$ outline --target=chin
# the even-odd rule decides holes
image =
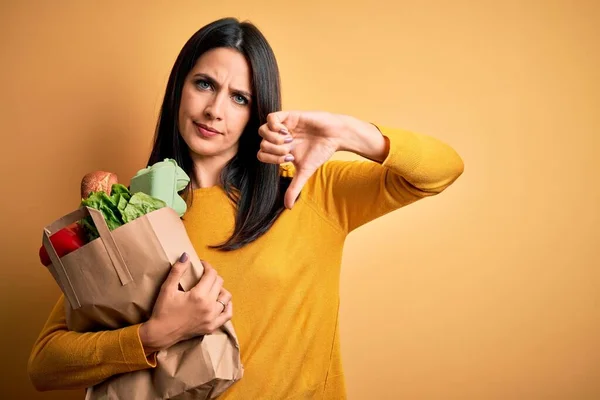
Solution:
[[[195,135],[182,135],[182,138],[191,152],[200,155],[205,156],[210,155],[214,153],[216,149],[216,143],[211,143],[198,137]]]
[[[200,140],[195,140],[191,142],[191,147],[189,143],[188,145],[189,149],[192,156],[209,157],[220,156],[227,152],[227,149],[224,148],[215,143],[207,143]]]
[[[218,155],[219,154],[219,150],[218,149],[210,148],[213,146],[199,145],[195,144],[197,145],[188,146],[190,150],[191,153],[196,155],[205,157]]]

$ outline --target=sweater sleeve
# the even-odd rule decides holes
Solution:
[[[304,195],[334,223],[346,233],[392,211],[412,203],[420,199],[440,193],[454,182],[463,172],[463,161],[453,148],[439,140],[432,137],[403,130],[378,127],[389,145],[389,152],[385,160],[381,163],[370,161],[344,161],[334,160],[326,163],[316,171],[305,187]]]
[[[28,372],[31,382],[38,391],[87,388],[99,383],[113,375],[149,368],[156,367],[155,352],[147,357],[139,336],[139,324],[115,330],[86,333],[68,331],[64,309],[65,303],[64,295],[61,294],[38,338],[35,343],[31,352],[28,363]]]

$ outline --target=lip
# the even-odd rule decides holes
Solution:
[[[194,122],[194,124],[201,135],[205,137],[211,137],[221,133],[221,132],[215,129],[203,124]]]

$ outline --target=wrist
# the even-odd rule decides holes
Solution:
[[[347,151],[352,152],[366,158],[379,162],[383,162],[389,153],[389,144],[386,138],[375,125],[350,116],[341,116],[344,126],[343,133],[337,137],[339,151]]]
[[[142,323],[139,329],[139,336],[143,347],[146,354],[151,354],[151,353],[159,351],[164,348],[168,347],[165,340],[160,334],[160,330],[155,321],[151,319],[143,323]]]

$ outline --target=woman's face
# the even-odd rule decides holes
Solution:
[[[234,49],[226,48],[217,48],[204,53],[197,61],[195,65],[185,79],[178,116],[178,125],[180,134],[192,152],[192,157],[204,157],[217,156],[230,159],[237,153],[239,139],[250,118],[251,86],[251,73],[249,65],[243,55]]]

